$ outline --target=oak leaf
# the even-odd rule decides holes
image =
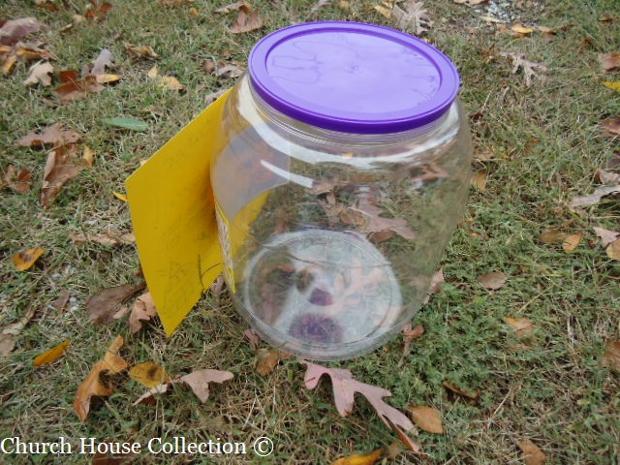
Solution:
[[[79,386],[76,395],[73,406],[76,413],[81,421],[85,421],[89,413],[91,400],[94,397],[105,397],[109,396],[114,392],[108,380],[103,379],[101,375],[110,374],[118,374],[126,370],[128,366],[127,362],[119,356],[119,352],[124,343],[122,336],[117,336],[113,341],[107,350],[104,358],[95,364],[86,378]]]
[[[64,355],[67,348],[69,347],[70,343],[67,339],[61,343],[49,350],[39,355],[34,359],[33,364],[34,367],[39,367],[45,365],[52,364]]]
[[[331,378],[336,409],[341,416],[345,417],[352,412],[354,404],[354,397],[356,393],[362,394],[376,411],[382,421],[390,428],[398,433],[402,440],[406,441],[407,446],[415,452],[420,452],[421,448],[404,433],[413,430],[414,425],[403,413],[384,402],[382,398],[391,396],[390,391],[379,387],[359,382],[353,378],[352,374],[348,369],[328,368],[308,362],[304,362],[307,366],[304,380],[306,388],[311,390],[315,388],[323,375],[327,375]]]
[[[616,185],[608,185],[597,187],[591,195],[582,196],[574,197],[571,201],[569,205],[571,209],[590,206],[598,204],[604,197],[620,193],[620,184]]]
[[[243,3],[238,7],[239,12],[235,22],[229,29],[231,33],[236,34],[249,32],[263,27],[263,21],[260,15],[252,9],[250,5],[244,2],[240,2]]]
[[[12,261],[14,266],[17,271],[25,271],[31,268],[40,257],[45,253],[45,249],[38,247],[26,249],[19,252],[12,256]]]
[[[234,376],[232,372],[210,369],[203,369],[201,370],[196,370],[189,374],[178,378],[177,382],[182,382],[188,385],[203,404],[208,399],[209,393],[209,383],[223,383],[233,378]]]
[[[540,81],[545,78],[540,74],[545,72],[549,69],[543,64],[534,62],[527,60],[523,54],[507,52],[502,52],[499,54],[503,57],[509,58],[513,63],[512,73],[515,74],[522,68],[527,88],[531,86],[533,78],[537,77]]]
[[[95,324],[106,324],[116,320],[115,316],[119,310],[120,305],[145,288],[143,283],[137,285],[127,284],[111,288],[105,289],[90,297],[86,303],[86,308],[88,315],[90,321]]]
[[[408,410],[415,424],[420,428],[425,431],[436,434],[443,434],[444,432],[442,422],[441,414],[437,409],[426,406],[411,406]]]
[[[394,5],[391,10],[391,14],[396,22],[396,27],[408,32],[418,35],[420,35],[429,30],[433,23],[430,18],[428,12],[424,7],[423,2],[414,0],[407,0],[404,4],[402,9],[399,5]]]
[[[18,140],[16,144],[21,147],[42,148],[46,146],[59,146],[76,143],[81,139],[81,135],[75,131],[71,130],[65,129],[62,123],[55,123],[45,128],[40,132],[33,131]]]

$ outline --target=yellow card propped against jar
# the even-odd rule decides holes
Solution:
[[[136,242],[143,273],[165,331],[167,335],[171,335],[202,295],[222,271],[223,262],[219,245],[214,203],[209,174],[210,166],[215,156],[225,143],[220,128],[223,107],[229,93],[227,92],[209,106],[171,139],[126,180],[126,188]]]

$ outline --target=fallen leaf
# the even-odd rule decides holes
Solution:
[[[4,327],[0,332],[0,356],[7,357],[13,350],[16,343],[16,338],[33,317],[35,313],[35,307],[29,307],[25,314],[19,320]]]
[[[536,29],[543,34],[544,37],[548,39],[553,39],[557,32],[553,29],[545,26],[537,26]]]
[[[19,252],[12,256],[12,260],[13,264],[17,271],[25,271],[31,268],[40,257],[45,253],[45,249],[38,247],[26,249]]]
[[[77,244],[81,244],[91,242],[98,243],[107,246],[124,245],[135,244],[135,237],[133,233],[122,233],[112,230],[105,231],[107,232],[96,234],[70,233],[69,236],[72,241]]]
[[[558,229],[547,229],[542,232],[539,238],[542,243],[548,244],[562,243],[568,234]]]
[[[620,92],[620,81],[603,81],[603,85],[608,88],[612,90],[614,90]]]
[[[436,434],[444,434],[442,423],[441,413],[437,409],[426,406],[413,406],[408,409],[415,424],[424,431]]]
[[[7,57],[4,61],[2,65],[2,72],[5,76],[11,73],[17,61],[17,57],[15,55],[11,54],[11,55]]]
[[[5,21],[0,27],[0,44],[11,45],[27,35],[34,33],[39,31],[42,25],[35,17],[27,17]]]
[[[524,337],[530,335],[534,330],[534,324],[527,318],[522,318],[504,317],[504,322],[512,328],[516,333],[517,337]]]
[[[331,464],[333,465],[374,465],[382,457],[384,452],[383,449],[378,449],[368,454],[355,454],[347,457],[343,457],[338,459]]]
[[[611,117],[613,118],[608,118],[602,121],[601,125],[605,133],[614,136],[620,135],[620,117]]]
[[[399,361],[398,366],[402,366],[404,363],[405,357],[409,354],[412,342],[423,335],[425,331],[424,327],[421,325],[417,325],[413,328],[410,322],[403,327],[401,331],[403,336],[403,347],[401,359]]]
[[[531,28],[518,23],[513,25],[512,25],[510,29],[518,36],[523,37],[531,34],[531,33],[535,30]]]
[[[114,197],[123,202],[127,203],[128,201],[127,195],[114,191],[111,193],[115,196]]]
[[[32,174],[31,171],[25,168],[17,169],[14,165],[9,165],[3,177],[4,184],[15,192],[22,194],[29,192],[31,187]]]
[[[381,4],[375,5],[373,7],[377,12],[383,16],[388,19],[391,19],[392,15],[392,5],[387,6],[389,5],[385,2],[382,2],[385,4]]]
[[[102,2],[98,0],[90,0],[90,5],[88,5],[87,9],[84,15],[85,19],[91,20],[102,21],[107,15],[112,8],[112,4],[105,1]]]
[[[135,131],[146,131],[149,129],[149,125],[144,121],[132,118],[117,117],[113,118],[106,118],[101,120],[102,123],[109,126],[125,129]]]
[[[59,194],[63,186],[70,180],[75,177],[82,171],[83,167],[74,156],[76,150],[76,146],[72,144],[58,147],[49,152],[44,171],[40,200],[44,208],[49,207],[54,201]]]
[[[605,247],[616,240],[616,239],[620,238],[620,232],[609,230],[603,228],[597,227],[593,227],[595,234],[600,238],[602,247]]]
[[[180,91],[184,91],[185,87],[178,80],[178,79],[172,76],[163,76],[159,75],[158,66],[154,66],[148,71],[147,75],[150,79],[154,80],[159,83],[160,86],[170,90]]]
[[[442,383],[442,384],[446,389],[460,396],[474,401],[478,400],[480,396],[480,392],[477,390],[473,391],[466,389],[462,388],[459,386],[447,380]]]
[[[164,368],[151,361],[147,361],[136,365],[129,370],[129,377],[133,380],[149,388],[154,388],[167,382],[169,378]]]
[[[95,324],[107,324],[115,320],[114,315],[118,311],[120,306],[134,295],[144,289],[144,283],[136,285],[128,284],[111,288],[105,289],[90,297],[86,303],[86,308],[89,320]]]
[[[150,321],[157,313],[156,308],[152,299],[150,292],[146,292],[138,297],[137,298],[132,307],[128,322],[130,331],[134,334],[141,330],[145,322]]]
[[[602,169],[598,169],[595,174],[596,180],[603,184],[609,184],[607,185],[616,184],[620,184],[620,173],[611,172]]]
[[[333,1],[331,0],[319,0],[311,7],[310,12],[311,13],[313,13],[324,7],[328,5]]]
[[[235,22],[229,29],[231,33],[236,34],[248,32],[259,29],[263,27],[263,21],[259,14],[255,11],[246,3],[242,1],[242,5],[238,8],[239,12]]]
[[[260,345],[261,339],[260,337],[253,329],[249,328],[243,332],[244,337],[248,340],[248,341],[252,349],[256,351]]]
[[[519,447],[523,453],[523,459],[526,465],[543,465],[546,461],[546,456],[539,447],[534,444],[531,440],[526,439],[517,443]]]
[[[503,287],[507,280],[507,276],[502,272],[492,272],[479,276],[478,280],[483,287],[490,290],[497,290]]]
[[[104,75],[106,72],[106,68],[112,68],[114,59],[112,53],[109,49],[104,48],[100,52],[94,62],[92,69],[90,70],[90,74],[97,76],[100,75]]]
[[[97,76],[90,74],[86,75],[84,78],[80,78],[79,73],[74,70],[64,70],[59,73],[60,85],[54,89],[54,92],[59,98],[62,103],[67,103],[73,101],[82,99],[86,97],[91,93],[96,93],[102,91],[104,88],[102,84],[97,81]]]
[[[428,12],[424,7],[423,2],[414,0],[407,0],[404,4],[404,9],[395,4],[392,9],[391,12],[392,17],[396,20],[396,27],[405,31],[418,35],[420,35],[429,30],[433,23],[430,18]]]
[[[608,257],[611,259],[615,260],[620,261],[620,239],[616,239],[616,240],[610,243],[606,248],[606,252]]]
[[[51,12],[59,11],[59,7],[55,1],[51,0],[35,0],[35,5],[44,9]]]
[[[280,361],[290,357],[290,354],[280,351],[276,349],[263,349],[257,349],[256,360],[256,371],[259,375],[263,376],[267,376],[273,371]]]
[[[507,58],[511,59],[513,66],[512,73],[515,74],[521,69],[523,70],[526,86],[530,88],[533,78],[543,79],[540,73],[545,73],[548,69],[545,65],[538,63],[526,60],[523,54],[505,52],[501,52],[500,55]]]
[[[413,429],[414,425],[403,413],[384,402],[382,398],[392,396],[389,390],[356,381],[349,370],[337,368],[328,368],[308,362],[304,362],[307,366],[304,381],[307,389],[313,390],[318,384],[322,375],[327,375],[331,378],[336,408],[341,416],[345,417],[352,412],[354,404],[354,397],[356,393],[363,395],[369,402],[384,423],[390,428],[396,431],[402,439],[408,438],[407,445],[416,452],[421,452],[421,448],[409,438],[405,433]]]
[[[75,131],[65,129],[62,123],[54,123],[54,124],[45,128],[39,133],[35,131],[31,132],[27,135],[19,139],[16,144],[23,147],[42,148],[45,146],[58,146],[76,143],[81,139],[81,135]]]
[[[620,373],[620,340],[614,340],[612,341],[608,341],[606,345],[606,350],[603,356],[602,361],[603,365],[615,371]]]
[[[356,207],[350,207],[340,213],[340,220],[344,223],[356,226],[359,231],[363,233],[371,236],[378,242],[385,240],[396,234],[407,240],[414,240],[415,234],[405,219],[399,218],[387,218],[380,216],[384,211],[375,204],[375,199],[369,195],[365,195],[360,197]]]
[[[248,3],[244,1],[239,1],[232,3],[216,9],[215,11],[216,13],[225,14],[229,13],[233,11],[237,11],[239,10],[243,7],[249,7]]]
[[[471,185],[477,190],[483,193],[486,189],[487,178],[488,174],[484,171],[478,171],[472,176],[471,181]]]
[[[209,393],[209,383],[220,383],[220,384],[233,378],[234,376],[231,372],[211,369],[204,369],[200,370],[196,370],[189,374],[178,378],[178,382],[182,382],[187,384],[203,404],[208,399]]]
[[[205,105],[209,105],[220,97],[225,93],[226,93],[227,89],[222,89],[220,90],[209,94],[204,98]]]
[[[452,0],[457,4],[464,4],[468,6],[476,6],[484,3],[488,3],[489,0]]]
[[[132,57],[137,58],[156,59],[160,56],[156,53],[151,46],[138,46],[128,43],[124,44],[125,49]]]
[[[234,79],[240,77],[244,72],[244,70],[238,66],[234,64],[225,64],[221,66],[216,66],[213,72],[216,76],[229,79]]]
[[[602,71],[609,72],[620,68],[620,52],[610,52],[612,53],[599,54],[599,60],[601,67]]]
[[[602,198],[606,196],[615,194],[620,193],[620,183],[619,185],[609,186],[601,186],[595,189],[595,190],[592,194],[584,196],[579,196],[572,199],[569,205],[571,209],[574,208],[590,206],[594,205],[600,202]]]
[[[83,150],[82,159],[88,167],[92,167],[94,163],[95,152],[89,147],[85,145],[84,144]]]
[[[64,289],[66,290],[61,291],[61,292],[57,298],[50,304],[52,308],[61,313],[64,311],[68,303],[70,298],[70,294],[68,290]]]
[[[50,75],[53,74],[54,70],[53,66],[48,62],[39,62],[31,66],[27,79],[23,81],[24,85],[29,86],[35,85],[39,83],[46,87],[51,85],[52,80]]]
[[[152,388],[139,397],[132,405],[145,404],[150,404],[154,403],[154,397],[159,394],[163,394],[167,392],[171,384],[172,383],[166,383]]]
[[[90,405],[92,397],[105,397],[110,396],[113,392],[113,388],[108,384],[108,380],[103,380],[101,374],[117,374],[122,372],[127,369],[128,365],[126,361],[118,355],[119,352],[124,343],[122,336],[117,336],[110,345],[103,359],[99,361],[94,365],[86,378],[79,386],[76,395],[73,406],[76,413],[81,421],[85,421],[90,411]]]
[[[47,365],[53,363],[63,356],[70,343],[67,339],[53,348],[39,355],[34,359],[33,364],[34,367],[39,367],[43,365]]]
[[[563,250],[568,253],[573,252],[577,247],[581,241],[583,234],[581,233],[575,233],[577,234],[572,234],[565,237],[563,241],[562,246]]]

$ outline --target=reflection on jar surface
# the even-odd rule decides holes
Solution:
[[[381,27],[354,23],[329,22],[304,24],[277,31],[258,43],[250,57],[249,73],[241,78],[227,101],[222,129],[228,143],[213,164],[212,180],[225,267],[225,278],[239,310],[264,339],[278,347],[311,359],[346,359],[373,350],[409,322],[425,300],[433,273],[437,270],[447,242],[463,212],[469,182],[471,145],[467,124],[456,97],[458,78],[451,62],[432,47],[405,34]],[[298,37],[305,37],[303,54],[325,45],[333,53],[333,36],[309,40],[327,28],[331,35],[342,34],[348,50],[340,64],[322,59],[321,50],[311,56],[308,74],[296,68],[294,78],[298,81],[308,76],[316,81],[317,66],[322,72],[320,79],[341,82],[343,69],[356,71],[356,47],[381,47],[381,39],[416,52],[416,58],[432,52],[442,83],[431,82],[427,87],[417,84],[428,95],[411,100],[410,119],[402,116],[408,105],[392,99],[387,113],[359,99],[341,114],[342,98],[330,106],[329,95],[315,97],[320,108],[302,102],[310,116],[299,113],[301,104],[285,93],[291,86],[282,80],[280,65],[284,62],[276,49],[282,42],[291,41],[282,53],[290,54]],[[269,66],[269,59],[279,64],[276,79],[252,68],[257,56]],[[362,96],[381,84],[371,72],[362,71]],[[268,46],[271,52],[265,60],[259,48]],[[426,69],[419,79],[428,79],[434,73]],[[352,122],[350,113],[355,110],[361,116]],[[446,94],[440,102],[432,100],[440,92]],[[324,88],[326,82],[306,84]],[[371,30],[368,44],[362,36]],[[390,83],[397,87],[399,79],[393,78]],[[452,94],[441,87],[452,86]],[[353,76],[349,85],[357,85]],[[400,84],[411,82],[410,76]]]

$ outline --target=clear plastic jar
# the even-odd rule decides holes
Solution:
[[[446,56],[428,44],[407,34],[380,26],[346,22],[323,22],[297,25],[270,34],[255,46],[249,60],[249,72],[239,80],[227,101],[222,122],[226,145],[213,164],[212,177],[226,280],[239,311],[265,340],[282,349],[310,359],[342,359],[356,356],[376,348],[407,324],[426,299],[430,282],[452,233],[464,210],[470,175],[471,144],[467,123],[456,97],[459,83],[456,69]]]

